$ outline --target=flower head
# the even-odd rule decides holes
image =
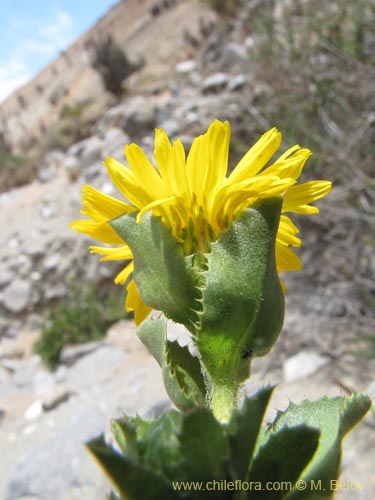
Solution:
[[[327,195],[331,188],[331,183],[327,181],[314,181],[296,184],[311,151],[297,146],[290,148],[273,163],[266,166],[280,145],[281,133],[274,128],[265,133],[245,155],[228,176],[227,170],[230,134],[230,123],[215,120],[204,134],[195,139],[186,158],[182,142],[178,140],[171,144],[164,130],[156,129],[154,154],[156,169],[138,145],[132,144],[125,146],[126,166],[111,158],[106,159],[105,166],[112,181],[125,198],[121,201],[98,191],[89,185],[83,188],[83,214],[90,218],[73,222],[71,227],[113,247],[90,246],[90,252],[103,255],[102,260],[129,261],[114,281],[119,284],[126,284],[134,269],[132,252],[110,224],[111,220],[132,212],[137,212],[137,222],[141,222],[144,214],[150,212],[159,217],[183,249],[185,255],[209,252],[211,243],[235,221],[245,209],[261,199],[282,196],[282,211],[276,239],[276,264],[278,272],[299,270],[303,264],[290,247],[299,247],[302,242],[297,236],[298,230],[287,214],[292,213],[306,214],[319,213],[318,208],[309,204]],[[126,310],[135,310],[135,321],[139,324],[151,311],[139,295],[135,282],[131,279],[127,287]]]

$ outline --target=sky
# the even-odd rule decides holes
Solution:
[[[93,25],[117,0],[0,0],[0,102],[18,88],[28,81],[57,56],[61,50],[67,47],[80,35]]]

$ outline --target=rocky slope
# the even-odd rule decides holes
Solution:
[[[231,163],[242,153],[250,135],[255,139],[269,124],[258,106],[258,99],[271,90],[253,73],[255,38],[246,32],[241,14],[228,24],[202,27],[199,18],[216,20],[218,16],[193,2],[179,1],[154,16],[151,11],[156,2],[119,2],[98,25],[115,33],[147,59],[145,67],[129,79],[127,92],[121,102],[110,104],[95,122],[88,138],[74,144],[64,153],[58,150],[49,151],[41,161],[38,176],[31,184],[0,194],[0,446],[5,460],[0,460],[0,495],[7,500],[26,499],[103,499],[109,486],[82,445],[84,441],[108,428],[110,418],[122,414],[157,415],[168,404],[157,365],[138,342],[132,321],[124,321],[112,327],[103,341],[64,350],[61,364],[54,373],[47,370],[32,350],[45,314],[53,305],[69,296],[71,280],[96,281],[105,287],[114,277],[116,267],[87,254],[89,240],[68,229],[68,224],[79,216],[80,188],[87,183],[117,197],[100,161],[108,155],[122,160],[124,143],[135,141],[152,157],[154,127],[163,127],[172,138],[181,137],[187,149],[195,135],[201,133],[214,118],[231,119],[233,132]],[[335,208],[351,213],[339,185],[326,202],[320,204],[323,216],[302,225],[304,245],[301,255],[306,267],[297,276],[288,277],[287,313],[284,331],[279,342],[267,358],[255,361],[252,378],[244,390],[251,392],[264,383],[281,382],[270,410],[285,407],[289,398],[295,401],[364,390],[374,395],[374,361],[359,354],[372,346],[365,339],[373,332],[372,313],[355,295],[353,282],[337,274],[337,268],[345,268],[352,257],[347,246],[335,244],[335,235],[345,232],[346,227],[336,215]],[[374,435],[373,414],[346,440],[343,479],[363,482],[363,489],[354,497],[363,500],[371,499],[375,479],[371,467],[374,457],[369,441]],[[75,80],[69,83],[72,98],[80,99],[89,86],[93,97],[102,91],[93,78],[86,60],[82,86]],[[86,35],[69,49],[74,64],[82,64]],[[354,232],[353,245],[358,252],[358,268],[366,263],[370,255],[367,246],[356,246]],[[39,107],[52,123],[60,108],[50,109],[46,102]],[[122,10],[133,17],[128,30],[123,30]],[[189,341],[175,325],[170,324],[171,335]],[[352,491],[337,494],[338,499],[353,499]],[[34,112],[31,107],[24,117],[32,121]],[[46,91],[52,91],[51,80],[46,79]],[[66,63],[61,57],[56,62],[59,68]],[[46,78],[50,68],[36,78]],[[29,93],[38,81],[26,88]],[[76,78],[73,69],[68,78]]]
[[[157,83],[158,79],[165,77],[180,59],[186,57],[190,49],[185,39],[187,33],[193,39],[199,39],[200,35],[199,28],[202,18],[206,24],[215,19],[214,13],[200,2],[183,0],[166,2],[155,0],[122,0],[117,3],[90,29],[75,41],[72,45],[28,83],[8,98],[1,106],[1,115],[5,120],[9,141],[14,151],[19,152],[38,150],[40,142],[66,106],[71,107],[78,103],[92,102],[92,113],[96,116],[101,113],[108,102],[109,97],[105,92],[101,79],[91,65],[93,43],[100,43],[109,35],[125,50],[131,62],[144,61],[144,70],[139,74],[140,81]]]

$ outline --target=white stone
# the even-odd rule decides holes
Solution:
[[[293,382],[311,375],[328,362],[328,358],[321,356],[314,352],[306,351],[302,351],[297,354],[289,358],[284,362],[283,369],[283,377],[285,382]]]
[[[8,285],[12,280],[14,276],[14,273],[8,269],[5,269],[1,271],[0,276],[0,288],[2,288]]]
[[[57,214],[57,209],[50,205],[43,205],[40,211],[40,215],[45,219],[49,219],[54,218]]]
[[[36,400],[26,411],[24,415],[24,417],[28,420],[33,420],[40,417],[43,413],[43,405],[41,400]]]
[[[247,79],[245,75],[241,74],[240,74],[238,75],[237,75],[229,81],[228,86],[228,90],[230,91],[234,91],[239,90],[243,88],[247,82]]]
[[[49,271],[57,268],[61,260],[60,254],[59,256],[57,253],[46,258],[43,264],[43,268],[47,271]]]
[[[7,310],[13,313],[18,313],[23,311],[27,306],[29,302],[31,294],[31,285],[28,281],[16,279],[12,282],[4,289],[3,296],[3,303]]]
[[[182,61],[177,64],[175,68],[176,72],[182,74],[187,74],[195,70],[196,68],[196,63],[194,60],[190,59],[188,60]]]
[[[219,72],[212,75],[206,78],[202,83],[202,89],[203,93],[214,92],[223,89],[227,84],[229,80],[229,78],[227,74]]]

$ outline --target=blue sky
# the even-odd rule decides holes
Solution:
[[[1,0],[0,12],[0,102],[20,86],[28,81],[46,65],[56,57],[61,50],[65,48],[81,34],[94,24],[97,19],[107,11],[110,6],[115,4],[118,0]]]

